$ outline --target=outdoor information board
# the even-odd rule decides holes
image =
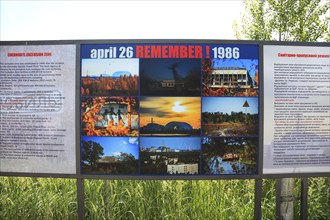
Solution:
[[[265,85],[264,96],[264,112],[265,116],[264,139],[264,164],[263,169],[264,173],[291,173],[312,172],[316,171],[321,172],[330,172],[330,59],[329,57],[330,51],[329,47],[286,46],[265,45],[264,48],[264,81]]]
[[[233,174],[257,174],[258,133],[258,73],[259,51],[258,45],[221,44],[222,45],[201,44],[81,44],[81,61],[82,93],[81,104],[82,110],[81,165],[83,174],[136,175],[210,175]]]
[[[43,45],[19,46],[15,46],[1,46],[0,58],[1,62],[0,87],[0,142],[0,172],[51,173],[76,174],[75,121],[75,99],[76,45]]]
[[[1,42],[0,68],[0,175],[54,175],[77,178],[148,179],[208,179],[231,178],[262,178],[267,175],[290,174],[325,174],[330,172],[330,120],[330,98],[329,44],[282,43],[246,41],[231,41],[137,40],[133,41],[72,41],[40,42]]]

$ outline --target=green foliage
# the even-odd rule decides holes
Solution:
[[[129,153],[128,155],[128,153],[120,152],[121,153],[117,156],[115,157],[120,161],[135,161],[136,159],[133,154]]]
[[[186,220],[191,219],[253,219],[254,193],[253,195],[254,180],[214,181],[116,181],[110,181],[109,188],[109,207],[110,219],[174,219]],[[106,219],[105,208],[106,195],[104,191],[105,184],[105,180],[87,180],[84,186],[89,187],[89,191],[98,193],[89,194],[85,196],[86,211],[85,215],[86,219]]]
[[[104,155],[103,151],[104,149],[99,143],[91,141],[85,142],[87,141],[82,141],[82,161],[93,167],[95,166],[97,160],[101,158],[102,155]]]
[[[76,180],[70,179],[37,178],[0,177],[0,219],[11,219],[15,220],[22,219],[30,220],[47,219],[59,219],[57,220],[66,219],[77,219],[77,205],[76,200],[77,196],[76,191]]]
[[[242,18],[242,25],[240,28],[237,21],[233,25],[238,39],[261,40],[295,41],[305,42],[326,41],[330,40],[329,12],[330,2],[328,1],[314,0],[245,0],[244,3],[246,10]]]
[[[202,112],[202,117],[203,123],[207,123],[205,124],[212,123],[216,124],[219,123],[228,122],[232,122],[239,123],[237,122],[244,123],[248,123],[246,124],[254,123],[256,124],[258,120],[258,115],[256,114],[245,114],[241,111],[242,112],[236,112],[232,111],[231,114],[219,112]]]
[[[236,20],[233,25],[237,39],[262,40],[293,41],[308,42],[324,41],[330,42],[330,19],[329,14],[330,1],[312,0],[244,0],[244,4],[246,10],[242,18],[241,28]],[[310,178],[309,197],[309,219],[330,219],[330,201],[329,178]],[[263,218],[268,219],[275,219],[274,215],[269,216],[264,210],[267,207],[271,209],[271,213],[275,213],[275,201],[276,197],[275,190],[275,181],[265,180],[263,189],[265,193],[264,198],[263,209]],[[299,202],[295,202],[295,219],[300,217]],[[295,195],[300,191],[299,187],[299,179],[296,179]]]
[[[106,210],[108,210],[110,219],[221,219],[253,219],[254,207],[254,180],[231,180],[163,181],[113,180],[109,180],[109,187],[106,187],[106,180],[84,180],[85,219],[106,219]],[[77,219],[77,201],[76,180],[70,179],[36,178],[12,177],[0,177],[0,219],[24,219],[28,220],[43,219]],[[330,219],[330,178],[309,178],[308,219]],[[262,219],[275,219],[275,203],[276,199],[275,186],[275,179],[264,179],[263,184]],[[299,191],[300,186],[297,184],[295,191]],[[294,197],[298,197],[300,193],[296,193]]]
[[[330,178],[309,178],[309,182],[308,195],[309,201],[308,205],[309,209],[308,215],[308,219],[330,219]]]
[[[252,160],[252,161],[256,161],[256,159],[257,139],[251,138],[232,137],[224,138],[215,138],[209,137],[203,139],[203,153],[205,153],[216,156],[221,155],[221,156],[225,154],[225,153],[229,153],[240,154],[240,157],[246,158]]]
[[[107,188],[105,180],[84,180],[85,219],[106,219],[106,212],[109,211],[109,219],[157,219],[236,219],[253,219],[254,209],[254,180],[210,180],[188,181],[151,181],[109,180]],[[10,177],[0,177],[0,219],[24,219],[28,220],[43,219],[77,219],[76,180],[70,179],[36,178]],[[330,178],[309,178],[309,219],[330,219]],[[275,186],[275,179],[264,179],[263,184],[262,219],[275,219],[275,203],[276,199]],[[295,191],[299,191],[300,185],[296,184]],[[295,193],[295,197],[299,197],[299,193]]]
[[[268,219],[266,220],[272,219],[276,219],[276,189],[275,191],[276,185],[275,186],[276,182],[274,179],[266,179],[264,180],[263,181],[263,186],[262,184],[263,189],[262,200],[262,206],[261,204],[262,209],[262,211],[261,209],[263,219]]]

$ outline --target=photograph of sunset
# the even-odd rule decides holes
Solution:
[[[200,115],[201,103],[199,97],[141,97],[140,102],[140,134],[144,136],[200,136]]]

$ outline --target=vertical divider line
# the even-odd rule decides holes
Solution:
[[[76,91],[75,95],[76,101],[75,105],[77,114],[76,112],[75,116],[76,122],[75,121],[76,127],[76,147],[76,172],[78,176],[78,178],[76,178],[77,190],[77,211],[78,216],[77,216],[79,220],[83,220],[84,218],[84,180],[81,176],[81,166],[80,161],[81,154],[80,156],[81,151],[80,151],[81,129],[81,116],[80,114],[81,104],[81,57],[80,55],[81,45],[80,41],[75,44],[76,46]]]

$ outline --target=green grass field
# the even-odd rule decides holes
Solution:
[[[114,180],[84,180],[85,198],[85,219],[177,219],[181,220],[188,219],[253,219],[254,211],[254,180],[232,180],[158,181],[146,180],[142,181]],[[15,219],[77,219],[77,211],[76,180],[71,179],[0,177],[0,220]],[[330,178],[309,178],[309,219],[330,219]],[[275,180],[263,180],[262,219],[275,219]],[[295,196],[299,196],[300,180],[296,178]],[[299,219],[299,201],[295,206],[295,219]]]

